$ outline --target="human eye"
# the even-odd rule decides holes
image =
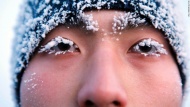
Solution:
[[[42,45],[39,51],[38,51],[39,53],[46,52],[49,54],[56,54],[54,55],[63,54],[77,52],[79,52],[79,49],[77,45],[72,41],[68,39],[58,36],[59,37],[57,37],[53,39],[49,42],[43,46]]]
[[[157,41],[153,40],[150,38],[146,39],[144,39],[134,45],[130,48],[129,52],[143,54],[141,55],[148,56],[157,56],[157,57],[161,55],[162,54],[167,55],[167,53],[166,49],[165,49],[163,44],[158,43]]]

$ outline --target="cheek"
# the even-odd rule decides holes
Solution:
[[[132,81],[130,87],[126,86],[129,89],[131,89],[131,93],[133,94],[128,93],[129,97],[134,101],[138,99],[139,103],[151,105],[155,107],[167,106],[168,107],[170,106],[175,107],[179,107],[181,103],[182,95],[181,80],[180,78],[178,69],[176,65],[173,61],[169,61],[163,62],[165,61],[159,61],[161,62],[147,63],[143,62],[143,64],[135,63],[135,67],[133,67],[133,72],[136,71],[135,73],[131,73],[132,76],[131,81]]]
[[[59,69],[60,68],[56,69],[56,65],[55,67],[48,66],[48,68],[35,67],[34,68],[32,64],[31,65],[24,73],[21,85],[21,102],[22,106],[28,106],[28,105],[37,107],[48,106],[60,106],[64,104],[65,105],[71,106],[72,105],[74,100],[73,100],[77,91],[77,85],[75,84],[79,84],[71,77],[73,76],[72,71],[73,70],[65,70],[64,72],[68,72],[67,73],[63,73],[63,71]]]
[[[156,77],[156,76],[153,78],[151,78],[146,81],[141,82],[142,85],[139,84],[139,86],[143,89],[138,91],[143,92],[139,95],[146,100],[144,102],[144,103],[153,104],[157,104],[161,106],[166,106],[179,107],[181,102],[182,95],[181,86],[179,81],[173,80],[171,80],[175,78],[161,77],[162,76]]]
[[[44,103],[46,103],[40,100],[43,98],[42,87],[44,87],[44,84],[45,82],[43,78],[40,78],[39,74],[38,74],[35,72],[33,72],[25,71],[25,75],[24,73],[21,84],[21,91],[20,89],[21,97],[21,102],[22,106],[32,105],[35,106],[42,105]]]

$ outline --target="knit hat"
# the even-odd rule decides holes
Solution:
[[[175,9],[175,4],[174,0],[26,0],[23,4],[21,14],[20,14],[18,23],[16,27],[16,35],[14,41],[13,47],[12,62],[12,70],[14,77],[14,88],[17,105],[20,101],[20,85],[23,73],[25,69],[26,69],[35,50],[43,39],[46,38],[46,34],[60,24],[63,24],[69,21],[85,20],[84,11],[92,10],[96,10],[107,9],[129,11],[133,14],[135,14],[142,18],[144,18],[149,21],[150,21],[153,26],[157,29],[161,30],[165,35],[169,42],[175,54],[176,59],[180,73],[182,85],[183,90],[185,87],[186,63],[186,59],[185,52],[183,44],[183,33],[181,30],[181,25],[179,22],[179,20],[174,12],[179,13]],[[94,29],[89,20],[87,23],[89,29]]]

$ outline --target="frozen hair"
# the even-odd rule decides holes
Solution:
[[[130,11],[147,20],[157,29],[163,32],[173,50],[175,59],[180,72],[182,87],[184,89],[186,78],[185,80],[186,68],[186,59],[185,52],[183,44],[183,31],[181,31],[181,24],[178,18],[174,12],[179,13],[175,9],[175,2],[172,0],[25,0],[23,4],[21,14],[20,14],[18,23],[16,27],[16,35],[14,41],[13,47],[12,62],[12,71],[14,76],[13,78],[14,84],[14,88],[16,101],[19,107],[20,97],[20,87],[22,76],[29,63],[32,56],[42,40],[46,37],[48,32],[49,32],[53,29],[60,24],[64,24],[69,21],[75,21],[79,20],[84,17],[83,15],[84,11],[95,10],[107,9],[116,10]]]

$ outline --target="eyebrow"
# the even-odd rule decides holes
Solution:
[[[73,22],[68,22],[63,24],[63,26],[64,26],[70,29],[70,28],[73,29],[80,29],[82,33],[83,32],[90,34],[95,33],[93,32],[95,31],[86,29],[87,26],[85,22],[84,24],[84,22],[80,20],[81,21]]]
[[[80,13],[78,17],[76,16],[71,16],[66,19],[66,23],[62,24],[73,28],[77,27],[78,28],[82,28],[82,29],[87,31],[90,32],[88,31],[93,32],[98,31],[99,28],[98,25],[97,21],[93,20],[93,16],[90,14],[91,15],[87,15],[83,13]]]
[[[144,17],[132,12],[133,13],[129,12],[125,12],[127,13],[121,14],[118,16],[113,18],[114,22],[113,23],[112,30],[113,28],[114,32],[117,32],[119,29],[119,31],[127,29],[130,29],[138,27],[148,26],[153,25],[149,22],[151,22],[150,20]]]
[[[138,26],[136,26],[133,24],[129,23],[127,27],[125,28],[127,29],[131,29],[139,27],[152,26],[152,24],[148,21],[146,21],[143,23],[138,24]]]
[[[71,16],[66,19],[66,23],[62,24],[64,25],[72,28],[81,28],[81,29],[91,33],[95,31],[99,31],[95,29],[99,29],[95,27],[97,27],[98,26],[93,26],[93,24],[92,23],[96,21],[92,19],[94,18],[85,17],[85,19],[82,18],[84,17],[77,18],[79,17],[73,16]],[[146,18],[142,18],[141,16],[137,16],[133,17],[130,17],[132,18],[126,17],[121,20],[126,22],[121,22],[121,24],[117,25],[114,27],[121,28],[123,27],[123,29],[118,29],[120,30],[133,29],[138,27],[151,26],[152,26],[151,22],[150,20]],[[127,23],[127,25],[126,26],[122,26],[125,24]],[[90,26],[90,27],[94,27],[90,29],[88,27]],[[113,24],[116,23],[118,22],[114,22],[113,20]],[[113,28],[114,26],[112,26],[113,31],[115,29]],[[116,30],[118,30],[117,28]],[[114,18],[113,19],[114,21]]]

